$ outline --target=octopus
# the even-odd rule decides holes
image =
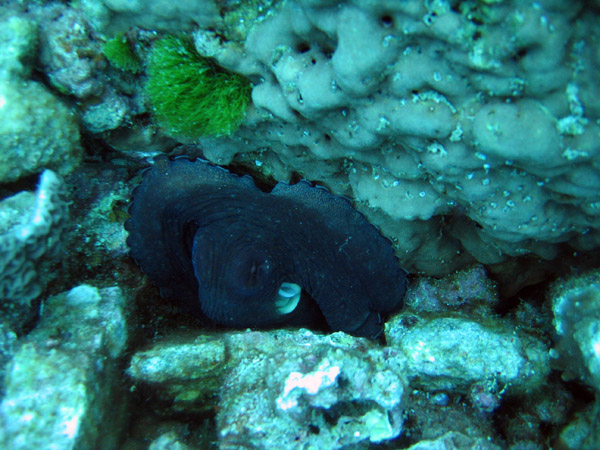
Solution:
[[[326,189],[303,180],[295,184],[280,182],[269,192],[260,189],[249,175],[239,176],[201,159],[159,157],[143,175],[141,184],[134,189],[126,225],[130,255],[159,289],[162,296],[179,301],[199,316],[217,324],[232,328],[267,328],[287,326],[311,326],[323,318],[330,331],[342,331],[355,336],[376,338],[382,334],[385,317],[402,307],[407,275],[395,257],[392,245],[345,197],[335,196]]]

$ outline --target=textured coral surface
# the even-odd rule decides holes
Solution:
[[[600,446],[600,255],[600,25],[600,0],[71,0],[5,0],[0,4],[0,448],[23,449],[333,449],[532,449],[597,450]],[[232,330],[205,324],[164,297],[128,255],[126,222],[132,189],[142,181],[141,170],[163,155],[205,158],[239,175],[251,174],[259,189],[269,192],[280,181],[297,184],[302,177],[346,198],[391,241],[401,266],[410,272],[404,308],[386,319],[384,334],[376,341],[338,333],[302,329]],[[149,100],[150,58],[168,35],[188,40],[189,51],[177,53],[178,63],[192,70],[167,70],[159,93],[173,99],[173,86],[195,86],[194,58],[208,58],[212,70],[250,79],[251,100],[237,116],[215,114],[183,92],[187,104],[169,103],[169,116],[194,128],[183,137],[170,131]],[[227,133],[195,130],[194,119],[208,115],[225,123]],[[326,282],[325,294],[335,309],[336,286]],[[287,256],[291,265],[302,257],[300,252]]]
[[[598,245],[599,175],[597,168],[600,106],[596,96],[600,51],[596,12],[577,2],[424,2],[420,1],[348,2],[339,5],[328,1],[286,1],[278,10],[252,28],[243,42],[214,48],[216,38],[209,33],[196,32],[197,47],[215,56],[219,62],[256,80],[253,92],[254,112],[232,142],[212,141],[206,155],[215,162],[227,163],[234,159],[257,160],[279,179],[288,179],[292,171],[328,184],[336,192],[351,195],[385,234],[394,239],[406,268],[437,274],[447,272],[472,259],[489,265],[527,254],[552,259],[563,241],[582,251]]]

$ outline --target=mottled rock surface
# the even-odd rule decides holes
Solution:
[[[382,349],[369,341],[339,333],[321,336],[305,330],[283,331],[232,333],[159,343],[149,350],[135,354],[128,372],[136,381],[153,385],[164,399],[171,398],[175,409],[191,411],[199,408],[193,404],[208,406],[218,397],[217,432],[221,449],[234,449],[241,441],[260,448],[302,448],[306,445],[332,449],[358,443],[385,441],[398,436],[402,429],[402,400],[406,386],[404,371],[404,357],[391,349]]]
[[[16,450],[43,449],[78,449],[115,448],[120,437],[127,403],[124,399],[118,362],[125,350],[128,337],[127,322],[128,298],[118,287],[99,289],[86,285],[81,285],[65,293],[49,298],[45,303],[41,320],[34,330],[20,341],[6,372],[6,393],[0,405],[0,440],[4,447]]]
[[[464,391],[475,382],[494,381],[514,392],[535,390],[543,384],[550,371],[548,348],[538,339],[504,324],[498,320],[492,320],[482,323],[459,317],[441,317],[427,318],[407,317],[401,314],[387,324],[387,336],[389,345],[402,350],[408,358],[408,372],[415,384],[428,390],[449,389],[456,391]]]
[[[35,59],[37,47],[37,24],[28,17],[17,15],[3,15],[4,11],[0,10],[0,52],[1,56],[0,73],[0,183],[15,181],[21,177],[41,172],[45,168],[54,170],[61,174],[66,174],[79,164],[82,153],[78,123],[72,111],[40,83],[29,80]]]

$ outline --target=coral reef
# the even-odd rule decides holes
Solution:
[[[49,169],[41,174],[39,185],[35,193],[24,191],[0,201],[0,216],[2,220],[0,227],[0,309],[5,319],[16,328],[36,313],[31,306],[31,301],[42,293],[45,286],[55,275],[50,269],[59,260],[64,249],[65,233],[69,224],[68,203],[66,187],[62,179]]]
[[[260,168],[286,181],[294,170],[311,179],[323,180],[337,193],[346,193],[365,206],[364,211],[397,245],[399,254],[408,270],[440,275],[474,260],[490,265],[526,255],[552,259],[563,241],[578,249],[590,249],[598,244],[598,115],[600,107],[594,92],[597,87],[598,43],[597,12],[580,2],[542,2],[525,6],[515,2],[463,2],[460,7],[447,2],[348,2],[338,5],[328,1],[288,1],[251,29],[242,45],[222,43],[211,33],[196,32],[196,48],[255,81],[252,97],[256,110],[235,135],[227,139],[201,141],[206,157],[223,165],[233,161],[260,162]]]
[[[457,317],[456,312],[440,311],[432,319],[422,312],[419,319],[410,304],[406,311],[395,317],[386,326],[386,347],[340,333],[323,336],[304,330],[249,331],[245,332],[177,333],[135,354],[127,371],[140,390],[153,393],[148,405],[162,412],[199,414],[217,408],[217,433],[220,448],[234,448],[242,442],[252,442],[256,448],[274,448],[284,440],[286,448],[303,448],[310,443],[330,442],[326,448],[340,448],[358,443],[387,441],[401,432],[414,440],[443,439],[447,433],[467,433],[455,439],[477,443],[494,434],[492,412],[503,418],[503,404],[507,402],[525,418],[519,423],[507,419],[507,427],[535,430],[528,434],[515,432],[509,439],[511,443],[541,443],[538,427],[545,422],[557,424],[564,420],[568,410],[568,397],[561,388],[554,388],[555,396],[542,394],[551,372],[546,342],[531,330],[517,329],[497,318],[488,318],[480,323]],[[479,267],[437,281],[439,292],[452,292],[458,280],[469,280],[463,291],[465,303],[478,303],[483,292],[490,302],[498,299],[489,291],[490,281]],[[409,287],[408,297],[414,297],[421,287]],[[390,422],[382,421],[384,409],[392,413]],[[495,448],[499,440],[494,440],[488,448]]]
[[[288,331],[231,333],[191,338],[178,338],[159,343],[149,350],[135,354],[128,372],[136,382],[153,384],[163,399],[171,399],[176,410],[192,411],[200,405],[208,406],[218,398],[217,424],[220,448],[235,448],[241,441],[260,448],[303,448],[307,445],[323,448],[335,449],[363,442],[380,442],[398,436],[402,429],[402,400],[406,384],[403,356],[391,350],[386,351],[371,342],[339,333],[323,336],[302,330]]]
[[[0,5],[0,245],[0,448],[218,449],[277,448],[402,449],[596,449],[600,447],[599,271],[600,57],[600,1],[434,0],[148,0],[7,0]],[[390,318],[378,343],[345,334],[293,328],[237,331],[206,325],[164,298],[127,255],[125,222],[132,189],[141,182],[140,170],[162,153],[203,157],[241,175],[251,173],[261,190],[269,191],[280,180],[296,185],[303,177],[327,187],[336,195],[346,195],[389,239],[410,276],[405,309]],[[240,103],[213,97],[199,101],[197,91],[219,93],[214,84],[194,86],[208,73],[243,93]],[[151,117],[159,95],[165,98],[162,121]],[[173,102],[172,80],[187,102]],[[374,251],[372,242],[361,247],[364,261]],[[338,295],[328,282],[327,298],[333,306]],[[308,258],[299,252],[288,260],[295,265]]]
[[[581,381],[594,389],[595,402],[577,414],[573,420],[562,431],[560,437],[564,448],[590,450],[596,448],[600,442],[600,272],[595,270],[586,273],[559,280],[552,287],[548,294],[554,315],[553,322],[557,336],[556,345],[551,354],[556,358],[556,366],[560,368],[563,379]]]
[[[600,272],[596,270],[585,274],[556,282],[548,295],[552,303],[554,318],[553,322],[558,337],[554,355],[562,360],[563,377],[567,379],[581,379],[596,390],[600,392]]]
[[[7,371],[6,382],[6,393],[0,405],[0,442],[4,442],[4,448],[18,449],[45,448],[70,448],[87,449],[116,447],[127,402],[113,402],[122,393],[117,360],[124,352],[129,333],[125,318],[129,303],[126,295],[118,287],[99,289],[86,285],[82,285],[46,300],[41,320],[34,330],[21,340]]]
[[[0,184],[14,181],[21,177],[37,173],[46,168],[55,170],[61,174],[65,174],[73,170],[80,161],[82,150],[79,141],[79,129],[74,114],[45,88],[42,84],[28,80],[33,66],[33,57],[37,44],[37,33],[36,24],[29,18],[18,15],[1,17],[0,48],[1,61],[0,68]]]
[[[412,362],[409,366],[409,375],[417,379],[416,384],[429,389],[449,390],[464,392],[476,382],[492,381],[508,388],[508,392],[519,392],[538,389],[548,376],[550,369],[547,347],[537,339],[524,333],[516,333],[513,326],[504,326],[499,322],[479,323],[461,318],[446,317],[420,320],[413,317],[407,325],[404,313],[397,316],[387,324],[386,335],[391,346],[401,349],[406,355],[410,355]]]
[[[38,21],[40,30],[39,49],[39,64],[53,87],[62,94],[74,98],[84,127],[91,133],[99,133],[115,129],[122,125],[128,124],[131,117],[144,111],[140,94],[134,95],[136,81],[130,73],[113,74],[109,70],[109,65],[103,57],[103,43],[101,39],[101,30],[94,27],[91,23],[96,16],[91,13],[90,9],[101,15],[92,5],[75,8],[56,2],[51,2],[47,5],[31,7],[31,15]],[[85,11],[90,13],[89,18]]]
[[[95,8],[100,8],[98,3],[108,10],[110,15],[110,20],[105,24],[110,32],[114,33],[123,32],[133,25],[147,29],[178,33],[193,30],[196,26],[209,27],[215,24],[219,19],[217,7],[214,0],[205,0],[201,2],[194,0],[180,0],[176,2],[169,0],[93,0],[84,3],[93,3]],[[100,14],[106,14],[103,10]]]

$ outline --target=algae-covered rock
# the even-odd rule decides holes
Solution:
[[[503,448],[495,444],[484,438],[473,438],[459,432],[452,431],[447,433],[439,438],[430,440],[423,440],[409,447],[408,450],[499,450]]]
[[[12,329],[12,327],[3,320],[0,320],[0,399],[4,394],[5,367],[12,357],[15,349],[17,338],[16,334]]]
[[[543,342],[498,320],[491,320],[480,323],[466,318],[450,317],[418,318],[414,316],[409,317],[401,314],[390,321],[386,326],[386,336],[390,345],[401,350],[408,357],[407,368],[411,383],[429,390],[441,389],[465,392],[476,383],[493,381],[513,393],[523,393],[532,391],[540,387],[550,372],[548,350]]]
[[[0,440],[6,448],[16,450],[43,449],[79,449],[116,448],[127,402],[120,391],[121,381],[118,359],[124,352],[128,337],[126,322],[128,299],[118,287],[100,289],[82,284],[70,291],[50,298],[45,302],[41,320],[34,330],[19,342],[18,348],[7,370],[6,381],[6,394],[0,406]]]
[[[476,265],[439,279],[420,277],[409,285],[405,298],[406,305],[403,312],[387,321],[385,333],[388,345],[403,352],[407,358],[407,371],[411,384],[429,392],[440,390],[468,395],[472,405],[482,411],[492,412],[500,403],[501,393],[524,394],[533,392],[545,383],[550,370],[548,349],[540,331],[518,326],[508,318],[494,317],[495,309],[500,302],[495,284],[487,276],[483,266]],[[535,313],[530,310],[529,315],[533,317]]]
[[[67,93],[79,99],[84,99],[94,95],[97,100],[101,97],[106,81],[99,77],[105,64],[101,56],[101,43],[94,29],[88,23],[86,17],[81,10],[58,3],[54,3],[37,10],[40,29],[39,62],[53,87],[57,88],[62,93]]]
[[[600,402],[596,402],[584,409],[576,413],[568,425],[564,427],[560,433],[556,447],[568,450],[597,450],[600,446]]]
[[[176,411],[208,411],[216,405],[216,394],[220,388],[228,361],[225,343],[216,336],[189,336],[174,337],[161,341],[150,348],[136,353],[133,357],[127,372],[133,379],[150,385],[158,398],[172,402],[172,409]],[[235,359],[240,358],[235,355],[230,356]]]
[[[0,63],[0,76],[5,77],[28,77],[32,69],[38,37],[35,23],[24,16],[8,14],[0,19],[1,24],[0,29]],[[0,16],[3,16],[2,11],[0,11]]]
[[[396,437],[401,433],[403,424],[403,400],[406,384],[404,357],[390,349],[385,350],[366,340],[353,338],[343,333],[321,336],[308,332],[291,332],[281,331],[271,335],[252,333],[236,336],[238,351],[244,356],[240,364],[230,371],[220,392],[221,400],[217,421],[217,430],[221,449],[235,448],[236,443],[243,442],[262,449],[292,449],[315,448],[341,449],[347,446],[382,442]]]
[[[61,174],[65,174],[73,170],[80,162],[82,151],[79,140],[79,131],[75,115],[40,83],[0,78],[0,183],[12,182],[24,176],[37,173],[46,168],[52,169]]]
[[[150,450],[192,450],[186,443],[174,433],[170,432],[171,433],[164,433],[158,438],[153,441],[148,448]]]
[[[554,318],[553,322],[557,335],[556,347],[553,351],[553,355],[559,358],[558,364],[563,370],[563,379],[579,379],[591,386],[600,393],[600,271],[594,270],[581,275],[557,281],[549,292]]]
[[[487,316],[498,303],[498,294],[493,282],[487,277],[484,267],[480,265],[476,265],[457,272],[442,279],[423,277],[417,279],[409,285],[404,299],[406,307],[418,313],[437,313],[460,310],[483,316]]]
[[[245,442],[252,448],[270,449],[343,448],[348,445],[366,445],[370,442],[382,442],[397,437],[402,430],[403,401],[406,384],[403,355],[389,348],[383,348],[369,341],[339,333],[323,336],[304,330],[291,331],[280,330],[271,332],[232,332],[188,338],[178,338],[156,344],[153,348],[135,354],[128,372],[135,382],[154,387],[160,400],[170,400],[175,410],[196,411],[213,406],[218,398],[217,432],[221,449],[237,448],[236,443]]]
[[[0,166],[0,183],[15,181],[21,177],[41,172],[44,169],[52,169],[61,174],[66,174],[79,164],[82,152],[79,140],[79,130],[75,115],[40,83],[28,80],[35,60],[38,41],[37,24],[27,16],[23,16],[7,14],[0,18]]]
[[[91,2],[81,1],[78,5],[56,2],[34,10],[39,22],[40,35],[39,44],[39,64],[46,75],[51,86],[63,94],[68,94],[71,99],[76,98],[76,108],[80,111],[81,125],[92,133],[99,133],[117,128],[125,123],[129,124],[132,112],[142,113],[140,95],[136,95],[136,78],[109,70],[109,65],[105,57],[114,60],[119,58],[110,49],[110,45],[103,51],[103,40],[98,29],[105,22],[108,12],[99,1]],[[137,71],[141,70],[141,62],[137,61],[138,66]],[[119,42],[119,39],[108,42]],[[115,87],[119,85],[119,93]]]

